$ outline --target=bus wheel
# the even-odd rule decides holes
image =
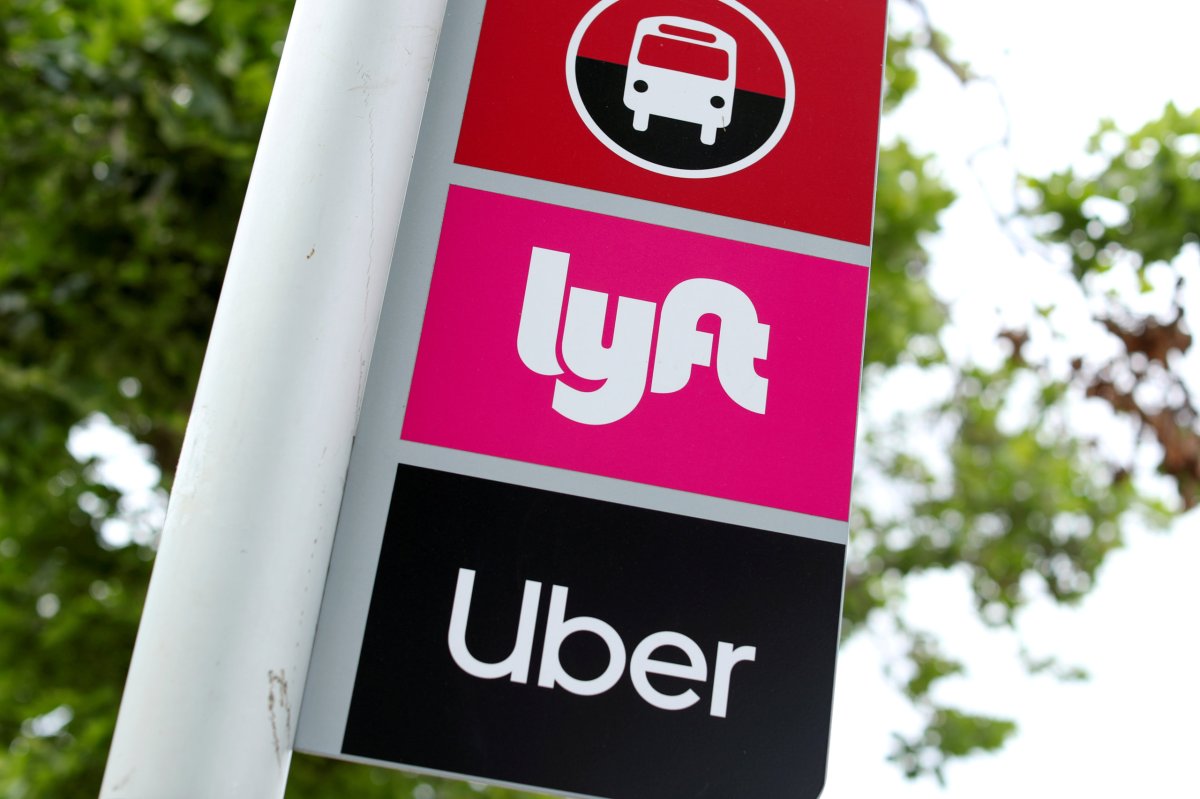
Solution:
[[[649,112],[642,110],[635,110],[633,121],[633,128],[638,131],[645,131],[648,129],[649,117]]]
[[[712,145],[715,143],[716,135],[716,125],[702,125],[701,128],[700,138],[702,143],[706,145]]]

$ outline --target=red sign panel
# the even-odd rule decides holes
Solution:
[[[455,161],[461,164],[641,198],[862,244],[870,242],[885,12],[884,3],[809,3],[800,8],[791,0],[761,0],[751,9],[732,0],[488,0]]]

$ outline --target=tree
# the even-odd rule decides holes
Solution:
[[[290,9],[285,0],[244,5],[197,0],[0,0],[0,457],[0,741],[0,792],[7,796],[93,796],[99,783],[153,555],[158,521],[115,487],[97,459],[76,460],[66,442],[91,419],[106,419],[137,441],[168,490]],[[977,609],[988,624],[1011,625],[1035,584],[1059,602],[1076,602],[1087,593],[1104,558],[1121,545],[1123,519],[1135,511],[1161,521],[1167,509],[1139,494],[1128,464],[1109,464],[1095,443],[1070,428],[1069,407],[1087,397],[1104,402],[1161,447],[1161,470],[1175,482],[1183,509],[1200,502],[1200,457],[1195,406],[1177,369],[1191,342],[1181,301],[1166,318],[1139,316],[1115,295],[1098,321],[1120,346],[1104,364],[1078,359],[1065,370],[1031,356],[1027,341],[1054,333],[1054,310],[1045,308],[1030,328],[1003,333],[1008,359],[997,368],[953,362],[941,346],[948,315],[926,281],[927,241],[955,194],[938,178],[935,159],[896,140],[881,151],[865,387],[868,396],[897,368],[947,371],[955,390],[926,413],[875,424],[864,433],[863,499],[855,511],[845,610],[847,635],[862,634],[869,618],[890,617],[909,645],[896,670],[898,686],[926,716],[927,730],[898,744],[894,759],[908,774],[938,773],[946,759],[1000,747],[1015,729],[1010,720],[978,717],[933,701],[932,686],[961,669],[952,649],[925,631],[906,628],[897,606],[908,577],[953,566],[970,570]],[[1023,179],[1023,204],[997,222],[1053,263],[1067,263],[1080,292],[1093,297],[1106,274],[1130,270],[1149,292],[1157,280],[1179,281],[1178,254],[1200,242],[1200,115],[1168,107],[1161,118],[1128,135],[1106,125],[1090,146],[1104,165],[1095,172]],[[475,796],[465,785],[297,757],[289,796]],[[931,26],[897,34],[888,52],[886,112],[896,108],[916,87],[915,52],[931,53],[964,82],[978,79]],[[912,448],[915,435],[940,430],[946,458],[936,463]],[[1011,421],[1014,386],[1033,383],[1035,400]],[[904,501],[884,507],[870,501],[873,485],[883,485]]]

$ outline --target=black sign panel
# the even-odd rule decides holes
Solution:
[[[403,465],[399,466],[342,747],[348,755],[610,799],[661,799],[707,797],[816,797],[823,786],[845,548],[836,544]]]

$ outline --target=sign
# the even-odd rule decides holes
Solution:
[[[620,799],[760,795],[816,797],[823,786],[843,580],[866,295],[885,13],[884,0],[839,4],[803,0],[450,0],[356,439],[296,742],[301,751],[568,795]]]
[[[839,545],[402,464],[396,470],[392,502],[341,751],[348,755],[569,793],[607,797],[816,796],[822,784],[829,709],[828,695],[814,700],[813,685],[827,693],[835,665],[826,645],[815,653],[810,642],[837,639],[844,549]]]
[[[819,258],[451,185],[401,437],[405,440],[605,476],[830,518],[844,518],[848,510],[867,270]]]

